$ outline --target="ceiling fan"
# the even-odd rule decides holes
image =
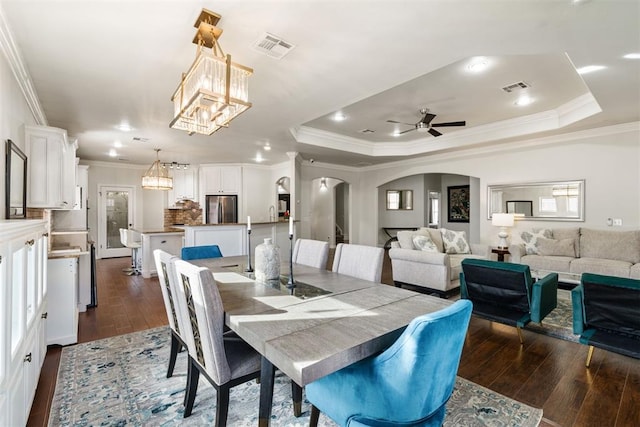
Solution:
[[[442,127],[465,126],[467,121],[462,121],[438,123],[431,123],[436,116],[436,115],[428,112],[430,111],[426,108],[422,108],[419,113],[423,115],[421,120],[414,124],[406,123],[393,120],[387,120],[387,122],[392,123],[403,124],[413,126],[413,128],[397,133],[399,135],[416,130],[419,132],[429,132],[432,136],[437,137],[442,135],[442,133],[432,128],[435,127]]]

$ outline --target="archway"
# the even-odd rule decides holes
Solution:
[[[310,219],[310,238],[316,240],[328,241],[331,247],[335,247],[337,243],[347,243],[349,240],[350,226],[350,184],[340,179],[325,177],[322,177],[311,180],[311,209],[312,215]]]

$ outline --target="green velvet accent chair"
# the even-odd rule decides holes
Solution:
[[[581,284],[572,290],[573,326],[574,334],[580,335],[579,342],[589,346],[589,350],[585,365],[589,368],[595,346],[600,348],[634,358],[640,359],[640,280],[610,276],[584,273],[581,279]]]
[[[466,259],[461,262],[462,270],[460,274],[461,298],[471,300],[473,304],[473,313],[486,319],[516,327],[521,345],[523,341],[521,329],[531,321],[539,323],[557,306],[558,273],[551,273],[536,281],[531,277],[530,268],[526,265],[476,259]]]
[[[312,405],[310,426],[317,426],[320,411],[342,426],[386,426],[442,426],[445,414],[445,406],[453,391],[462,350],[473,306],[469,301],[461,300],[444,309],[418,317],[412,320],[399,337],[390,347],[378,355],[370,357],[319,379],[305,386],[307,399]]]

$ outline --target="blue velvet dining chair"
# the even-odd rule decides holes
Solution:
[[[181,258],[184,260],[192,260],[223,257],[220,249],[218,245],[207,245],[203,246],[199,246],[183,247],[181,253]]]
[[[320,411],[342,426],[441,426],[444,420],[446,403],[452,394],[466,333],[472,310],[472,303],[467,300],[461,300],[444,309],[415,318],[393,344],[379,355],[370,357],[317,380],[305,386],[307,398],[312,405],[310,426],[316,427]]]

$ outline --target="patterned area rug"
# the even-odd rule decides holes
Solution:
[[[63,348],[56,387],[48,426],[165,426],[180,425],[191,426],[212,425],[215,414],[215,391],[205,379],[200,382],[193,413],[188,419],[183,418],[183,401],[186,378],[186,352],[179,354],[173,378],[165,378],[169,349],[169,331],[167,326]],[[542,411],[523,404],[458,377],[454,392],[447,406],[445,426],[537,426],[542,418]],[[228,426],[257,426],[259,386],[254,380],[231,389]],[[284,375],[277,375],[275,384],[271,426],[305,426],[309,424],[310,404],[303,400],[303,414],[299,419],[293,416],[290,393],[290,381]],[[336,426],[322,413],[319,426]]]
[[[572,310],[571,295],[569,290],[558,289],[557,307],[548,315],[543,320],[541,324],[530,322],[525,328],[536,332],[573,342],[579,342],[579,336],[573,334],[572,315]]]

